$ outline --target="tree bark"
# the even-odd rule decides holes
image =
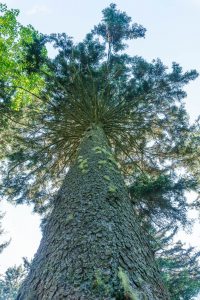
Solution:
[[[122,176],[114,159],[102,128],[92,128],[83,138],[76,161],[70,169],[56,198],[54,208],[44,231],[41,243],[33,261],[30,272],[18,294],[17,300],[24,300],[67,299],[71,300],[116,299],[129,299],[168,300],[169,296],[162,283],[160,274],[155,263],[154,256],[149,247],[145,234],[140,227],[137,218],[134,213]]]

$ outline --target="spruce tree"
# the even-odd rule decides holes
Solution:
[[[190,126],[183,100],[186,96],[183,86],[197,77],[197,72],[193,70],[185,73],[177,63],[173,63],[170,72],[159,59],[149,62],[138,56],[128,56],[125,52],[127,40],[144,37],[146,30],[140,25],[131,23],[131,19],[124,12],[118,11],[115,4],[111,4],[108,8],[104,9],[102,22],[89,33],[82,42],[75,44],[72,39],[65,34],[53,34],[49,36],[38,34],[32,34],[32,40],[22,42],[23,55],[19,59],[28,78],[37,74],[43,83],[37,91],[10,83],[6,77],[2,79],[2,100],[2,116],[13,123],[15,132],[12,143],[12,151],[8,150],[6,162],[9,170],[3,182],[1,191],[17,203],[33,203],[36,211],[44,214],[43,237],[27,278],[19,292],[17,299],[144,299],[169,299],[168,291],[163,286],[161,275],[157,267],[148,234],[146,218],[140,219],[137,214],[145,213],[145,207],[161,214],[164,210],[166,218],[177,218],[178,212],[182,212],[183,221],[187,207],[184,196],[175,199],[147,197],[139,198],[145,192],[144,183],[149,181],[147,191],[150,186],[165,182],[162,196],[171,190],[175,191],[198,187],[198,146],[197,125]],[[19,101],[17,109],[12,107],[17,91],[22,89],[30,96],[30,102]],[[45,44],[51,42],[59,53],[53,60],[46,57]],[[183,168],[187,173],[187,177],[178,175]],[[143,191],[139,190],[142,181]],[[11,94],[6,97],[8,89]]]

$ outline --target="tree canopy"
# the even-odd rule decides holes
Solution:
[[[35,202],[36,210],[44,207],[46,202],[45,192],[56,190],[63,177],[75,157],[81,140],[85,132],[94,124],[101,124],[112,147],[123,173],[127,178],[127,182],[132,183],[138,178],[148,180],[148,176],[152,176],[153,181],[159,180],[159,176],[163,176],[161,180],[172,180],[184,189],[196,187],[197,176],[192,176],[197,170],[198,153],[197,134],[197,126],[189,124],[187,113],[184,106],[184,99],[187,93],[182,89],[188,82],[195,79],[198,75],[195,70],[184,72],[177,63],[173,63],[169,71],[158,58],[150,63],[137,56],[129,56],[122,51],[126,48],[125,40],[144,37],[145,29],[140,25],[131,23],[131,19],[124,12],[118,11],[114,3],[104,10],[102,22],[89,33],[82,42],[75,44],[72,39],[65,34],[35,35],[33,30],[28,27],[30,37],[28,41],[24,40],[22,48],[23,56],[21,60],[23,67],[23,73],[46,83],[41,86],[37,84],[37,91],[26,86],[27,93],[22,92],[33,99],[18,111],[5,112],[5,104],[9,102],[12,107],[18,97],[16,93],[21,91],[23,87],[23,79],[18,78],[20,84],[15,83],[13,89],[10,89],[10,80],[14,80],[15,76],[12,72],[3,76],[2,85],[12,91],[10,96],[5,89],[2,97],[3,117],[12,118],[12,125],[16,129],[13,137],[15,145],[9,155],[9,172],[4,182],[8,192],[18,202]],[[52,43],[59,53],[52,60],[46,56],[45,43]],[[175,211],[184,202],[183,197],[179,198],[178,203],[173,201]],[[179,176],[180,171],[183,167],[187,175]]]

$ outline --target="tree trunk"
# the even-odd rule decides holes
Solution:
[[[33,261],[30,272],[19,292],[17,299],[22,300],[67,299],[71,300],[116,299],[149,299],[153,300],[170,299],[163,285],[155,261],[144,234],[141,229],[135,215],[121,174],[113,157],[105,135],[100,128],[90,129],[83,139],[76,162],[70,169],[62,186],[55,200],[54,209],[44,230],[42,241]]]

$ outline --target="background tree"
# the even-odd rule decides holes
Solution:
[[[23,265],[11,267],[6,270],[5,274],[0,276],[0,299],[3,300],[15,300],[17,296],[18,291],[23,281],[29,270],[29,263],[26,258],[23,258]]]
[[[4,242],[2,243],[1,241],[0,246],[0,254],[5,248],[6,247],[7,247],[9,243],[10,242]],[[2,230],[1,219],[3,218],[3,214],[1,212],[0,215],[0,237],[4,232],[3,228]]]
[[[134,202],[135,210],[139,217],[142,225],[148,233],[150,242],[155,252],[155,256],[160,267],[164,281],[170,293],[171,299],[180,300],[187,300],[192,299],[200,293],[200,267],[199,260],[200,252],[192,247],[187,247],[180,241],[174,243],[175,235],[180,227],[191,230],[191,220],[188,219],[187,212],[189,209],[198,203],[198,197],[191,206],[188,202],[185,195],[185,191],[198,189],[196,181],[190,180],[185,176],[178,180],[163,174],[157,177],[143,176],[136,179],[134,185],[130,186],[130,193]]]
[[[9,113],[9,111],[19,111],[22,106],[26,105],[32,101],[35,93],[40,90],[44,83],[43,79],[39,74],[35,73],[27,74],[26,70],[25,60],[22,58],[25,56],[24,45],[31,43],[36,39],[39,34],[32,26],[23,26],[16,20],[19,13],[17,9],[8,10],[5,4],[0,3],[0,111],[1,115],[0,124],[1,131],[0,132],[0,159],[4,155],[6,151],[9,151],[9,146],[12,142],[15,134],[15,128],[12,122],[12,117]],[[46,50],[43,46],[41,53],[41,57],[45,55]],[[27,91],[31,91],[31,93],[27,93]]]
[[[169,290],[172,299],[177,300],[181,299],[186,300],[194,299],[193,297],[197,296],[200,290],[200,266],[199,262],[200,252],[195,251],[194,247],[186,248],[181,241],[173,242],[175,231],[169,234],[169,228],[160,231],[157,235],[157,240],[156,251],[159,264],[162,270],[163,277]]]
[[[187,205],[183,193],[185,189],[198,189],[197,171],[199,152],[197,138],[197,125],[190,126],[183,100],[187,96],[182,87],[197,76],[197,71],[183,72],[178,63],[173,63],[170,72],[159,59],[149,63],[140,57],[131,57],[124,53],[126,40],[145,36],[145,29],[137,24],[130,25],[131,19],[124,13],[117,10],[115,5],[111,4],[103,13],[103,20],[87,35],[83,42],[76,44],[66,34],[36,35],[31,42],[23,43],[23,54],[24,72],[30,76],[37,74],[45,83],[36,92],[26,93],[35,97],[18,111],[7,110],[7,97],[11,106],[15,99],[4,92],[11,87],[6,76],[2,80],[3,89],[2,98],[2,115],[12,119],[16,131],[11,152],[7,154],[9,171],[5,179],[1,190],[18,203],[34,203],[36,211],[47,214],[43,240],[32,266],[30,274],[17,299],[23,299],[28,292],[31,299],[46,294],[50,297],[77,297],[81,295],[92,298],[103,297],[133,297],[135,292],[140,295],[144,293],[150,299],[167,299],[168,295],[162,287],[152,254],[146,254],[148,237],[141,232],[140,225],[148,232],[149,216],[164,214],[166,220],[173,219],[185,225]],[[59,54],[53,59],[46,58],[44,44],[51,41]],[[154,199],[151,195],[139,198],[147,190],[161,184],[162,195]],[[63,253],[71,253],[69,247],[77,249],[76,257],[63,258]],[[130,189],[131,204],[123,182],[122,175]],[[83,237],[89,238],[91,245],[90,250],[86,244]],[[118,234],[117,238],[109,231],[112,226]],[[22,86],[12,86],[14,95]],[[137,219],[137,214],[144,215],[142,222]],[[63,184],[57,197],[52,197],[59,188]],[[93,263],[92,267],[84,255],[87,255]],[[73,242],[71,247],[66,240],[66,236]],[[111,268],[106,271],[104,259]],[[187,176],[180,176],[183,169],[187,172]],[[109,257],[114,250],[112,264]],[[97,249],[107,249],[103,254]],[[63,265],[54,265],[62,260]],[[52,243],[52,237],[56,237],[56,242]],[[43,274],[41,279],[37,274]],[[171,193],[172,197],[165,197]],[[83,270],[82,263],[87,271]],[[51,274],[56,275],[50,279]],[[107,228],[104,224],[110,224]],[[60,247],[60,251],[55,250]]]

